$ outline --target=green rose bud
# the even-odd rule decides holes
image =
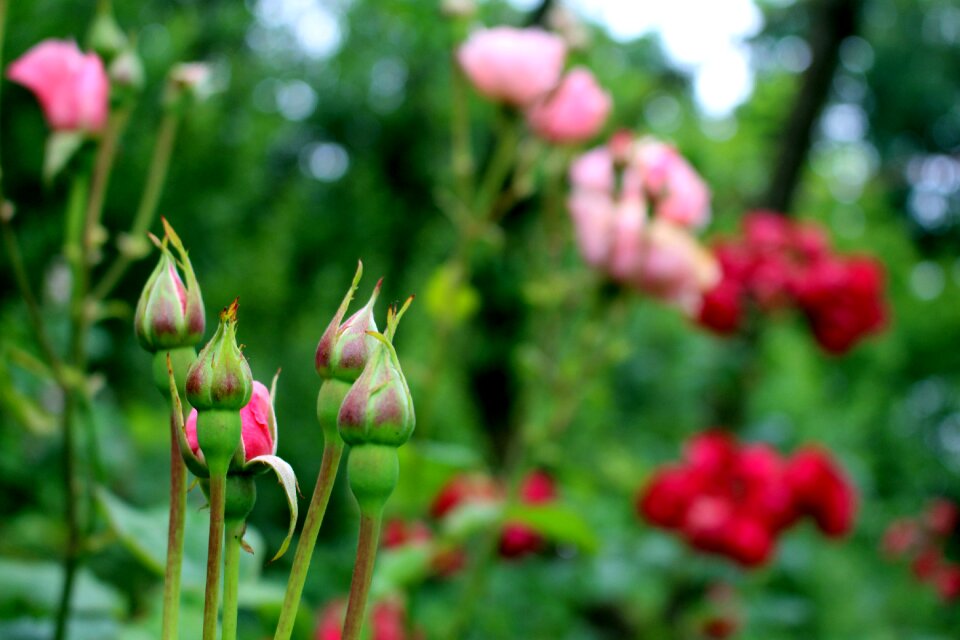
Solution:
[[[337,379],[349,383],[355,381],[363,370],[371,353],[375,349],[376,339],[371,337],[368,332],[377,330],[373,314],[373,308],[380,291],[382,280],[378,281],[366,305],[341,324],[362,273],[362,264],[360,262],[351,287],[344,298],[338,310],[319,341],[316,352],[315,365],[318,374],[325,379]]]
[[[187,398],[191,405],[200,411],[209,410],[226,410],[237,412],[249,402],[252,392],[252,372],[236,341],[236,332],[238,303],[238,299],[220,313],[220,325],[213,337],[201,351],[196,361],[190,368],[187,375],[186,390]]]
[[[187,253],[172,227],[164,219],[165,236],[162,242],[150,236],[161,251],[159,262],[142,291],[135,314],[134,327],[139,343],[148,351],[155,352],[191,346],[200,341],[205,330],[205,313],[199,286]],[[173,245],[180,257],[179,264],[169,250],[168,245]],[[181,278],[178,269],[178,263],[186,278],[186,285]]]

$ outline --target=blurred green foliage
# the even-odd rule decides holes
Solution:
[[[743,605],[743,639],[956,638],[960,614],[878,553],[879,540],[890,519],[917,512],[932,495],[960,498],[960,257],[960,177],[946,195],[946,223],[924,226],[910,211],[918,184],[909,175],[928,158],[957,153],[960,137],[957,91],[960,13],[949,0],[868,0],[861,32],[873,64],[838,68],[830,104],[854,104],[866,115],[866,138],[844,144],[818,131],[795,214],[825,224],[844,251],[874,253],[886,263],[892,320],[889,330],[840,359],[819,352],[799,317],[781,317],[750,341],[714,339],[654,302],[602,291],[596,302],[579,295],[589,280],[573,248],[564,214],[560,260],[545,263],[543,202],[523,199],[506,218],[503,235],[476,244],[468,284],[448,270],[457,232],[435,203],[451,181],[449,156],[451,48],[463,34],[440,17],[436,3],[390,0],[321,3],[336,14],[340,45],[328,58],[304,55],[283,26],[271,26],[268,1],[115,0],[119,24],[135,33],[148,75],[110,187],[104,223],[114,232],[128,228],[152,149],[164,73],[174,61],[211,61],[223,90],[185,118],[161,207],[190,250],[211,317],[237,295],[241,299],[240,337],[256,378],[266,380],[282,367],[278,399],[279,454],[294,466],[306,493],[319,469],[322,440],[314,418],[313,350],[361,257],[367,274],[385,275],[383,301],[419,294],[396,339],[418,409],[418,431],[402,458],[401,485],[389,506],[393,515],[423,517],[436,490],[456,470],[502,469],[513,433],[531,423],[527,465],[548,468],[558,479],[563,503],[554,511],[515,513],[559,543],[550,555],[494,566],[464,638],[693,638],[706,584],[719,580],[735,584]],[[715,421],[719,405],[738,407],[738,434],[791,450],[803,442],[820,441],[840,456],[862,494],[860,523],[850,540],[829,544],[807,527],[788,535],[770,567],[747,574],[720,560],[704,559],[638,521],[633,509],[634,494],[654,466],[677,457],[680,441]],[[131,331],[132,308],[153,260],[138,263],[116,292],[117,312],[91,334],[92,369],[102,382],[91,417],[85,467],[101,462],[96,523],[77,593],[73,638],[148,638],[156,636],[167,479],[166,410]],[[63,542],[60,440],[54,424],[60,400],[32,358],[37,351],[5,260],[0,290],[0,638],[45,638],[59,582],[58,561]],[[724,123],[699,117],[685,76],[672,68],[651,37],[620,44],[591,27],[592,45],[573,57],[593,69],[616,100],[610,130],[626,126],[674,140],[714,189],[714,231],[729,231],[764,190],[798,77],[773,63],[758,69],[753,97]],[[56,339],[66,341],[61,210],[68,184],[40,184],[45,125],[31,95],[7,82],[0,120],[5,195],[17,204],[16,227]],[[264,482],[251,523],[263,535],[241,594],[241,638],[269,637],[291,557],[259,569],[286,532],[283,493]],[[309,638],[315,610],[348,588],[357,517],[342,477],[335,488],[307,586],[298,637]],[[11,3],[5,61],[46,37],[81,37],[94,3],[37,0]],[[461,600],[463,579],[422,584],[407,595],[412,618],[432,638]],[[766,28],[754,41],[757,52],[772,51],[781,38],[807,35],[806,3],[766,2]],[[477,156],[489,154],[494,108],[471,97]],[[484,23],[522,23],[524,15],[493,1],[480,6]],[[861,160],[871,168],[860,190],[849,191],[843,171]],[[198,628],[199,596],[185,596],[184,629]],[[202,524],[199,496],[193,495],[188,519]],[[647,107],[657,99],[672,115],[665,119]]]

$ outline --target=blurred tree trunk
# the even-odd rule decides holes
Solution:
[[[817,0],[810,5],[810,27],[809,40],[813,60],[803,76],[801,87],[780,137],[780,147],[772,180],[761,204],[765,207],[788,214],[791,209],[804,164],[807,158],[812,138],[813,128],[828,98],[842,42],[848,37],[856,34],[863,0]]]

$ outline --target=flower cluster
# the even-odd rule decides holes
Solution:
[[[434,499],[430,512],[434,518],[443,519],[460,507],[467,505],[482,503],[498,504],[504,500],[504,491],[493,479],[482,475],[461,475],[453,478],[444,486]],[[526,525],[515,522],[506,522],[502,529],[499,542],[499,552],[502,557],[515,558],[540,551],[546,543],[541,535]],[[530,505],[551,503],[557,498],[555,483],[551,476],[542,471],[533,471],[524,478],[519,490],[519,499],[521,503]]]
[[[465,565],[466,559],[465,553],[461,548],[437,541],[429,525],[421,520],[407,521],[395,518],[385,522],[381,536],[381,546],[385,549],[396,549],[409,545],[415,546],[420,545],[429,546],[429,564],[432,574],[443,577],[451,576],[460,570]]]
[[[839,354],[848,351],[864,336],[878,331],[885,325],[886,313],[883,297],[883,269],[877,261],[868,257],[842,257],[832,252],[828,239],[823,230],[813,224],[794,222],[775,212],[755,211],[743,217],[741,238],[718,242],[713,249],[722,271],[722,279],[705,296],[699,315],[699,323],[720,334],[736,334],[745,324],[747,308],[752,307],[762,313],[795,306],[804,314],[818,343],[828,352]]]
[[[904,559],[910,560],[913,573],[918,581],[932,585],[945,603],[960,598],[960,563],[949,560],[944,556],[944,548],[948,539],[952,536],[960,522],[960,510],[954,503],[944,499],[937,499],[930,502],[922,515],[918,517],[897,519],[889,525],[881,543],[882,552],[891,560]]]
[[[698,242],[690,231],[705,225],[710,218],[709,191],[702,179],[674,147],[649,137],[634,139],[628,132],[615,134],[608,145],[596,148],[578,157],[570,168],[571,193],[568,202],[580,251],[590,265],[605,272],[614,280],[676,305],[692,315],[699,310],[703,293],[719,282],[720,272],[715,260]]]
[[[520,29],[502,26],[475,32],[457,50],[457,59],[466,76],[477,90],[486,97],[524,110],[530,128],[541,138],[554,143],[575,143],[587,140],[597,134],[605,122],[612,106],[611,98],[598,84],[592,73],[584,67],[577,67],[562,76],[568,47],[561,37],[536,28]]]
[[[747,567],[761,566],[771,558],[779,535],[805,515],[812,517],[822,532],[831,537],[841,537],[852,528],[857,502],[854,489],[830,454],[816,447],[803,448],[787,459],[765,444],[741,444],[730,435],[718,430],[708,430],[690,439],[686,444],[683,462],[659,469],[639,494],[637,504],[640,515],[652,525],[680,532],[690,545],[702,551],[724,555]]]

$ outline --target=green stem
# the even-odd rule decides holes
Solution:
[[[174,640],[178,637],[179,623],[179,608],[184,532],[186,497],[186,471],[180,450],[176,416],[171,413],[170,420],[171,445],[170,474],[170,505],[168,523],[168,540],[164,587],[161,639],[166,640]]]
[[[455,58],[452,61],[451,95],[452,101],[451,136],[452,148],[452,168],[457,189],[457,194],[461,205],[468,206],[473,193],[474,164],[470,136],[469,105],[466,80]]]
[[[510,113],[501,113],[499,128],[495,150],[482,180],[480,188],[476,198],[475,215],[478,220],[490,218],[493,214],[493,208],[499,192],[513,165],[519,138],[519,131],[516,121]]]
[[[158,135],[148,172],[147,181],[128,236],[134,247],[139,245],[154,219],[168,171],[177,131],[179,118],[175,111],[169,111],[164,116],[159,127]],[[104,300],[119,282],[133,261],[141,256],[138,251],[128,247],[121,251],[91,295],[94,300]]]
[[[363,626],[367,598],[372,578],[377,551],[382,514],[382,510],[378,510],[373,513],[361,512],[360,525],[356,560],[352,580],[347,611],[343,629],[342,640],[358,640]]]
[[[224,535],[224,518],[226,474],[222,473],[210,476],[210,493],[209,497],[210,517],[204,611],[202,636],[203,640],[216,640],[217,622],[219,603],[220,577]]]
[[[64,576],[56,618],[54,640],[62,640],[66,638],[70,609],[70,603],[82,546],[78,507],[82,497],[82,493],[76,467],[76,454],[75,419],[76,400],[75,391],[71,390],[66,394],[62,425],[64,438],[63,459],[65,488],[67,539],[64,561]]]
[[[246,522],[241,519],[232,519],[225,524],[224,582],[222,640],[236,640],[237,632],[238,610],[239,560],[242,539],[246,528]]]
[[[295,554],[274,640],[289,640],[293,630],[306,578],[320,527],[322,523],[336,477],[344,446],[342,439],[335,433],[325,436],[325,443],[321,466]]]
[[[123,107],[110,115],[106,131],[97,151],[91,187],[86,210],[83,239],[84,251],[88,260],[92,261],[96,250],[97,236],[110,178],[114,164],[119,140],[132,112],[131,107]]]

